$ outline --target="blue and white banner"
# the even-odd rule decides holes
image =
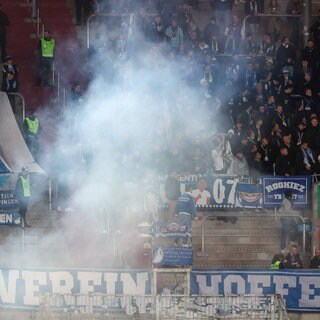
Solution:
[[[153,258],[152,262],[155,267],[170,267],[187,266],[191,266],[193,262],[193,251],[191,246],[174,246],[170,247],[159,247],[153,249]]]
[[[308,202],[308,194],[311,184],[311,176],[296,176],[294,177],[263,177],[263,197],[264,207],[269,207],[280,206],[284,196],[284,191],[290,189],[293,194],[292,198],[294,206],[306,206]]]
[[[287,309],[294,311],[320,311],[320,271],[307,271],[273,270],[275,271],[266,270],[264,271],[192,271],[191,276],[191,293],[197,295],[207,295],[212,296],[238,294],[280,294],[284,299]]]
[[[3,225],[15,226],[19,226],[21,225],[20,214],[17,212],[0,212],[0,226]]]
[[[39,296],[60,294],[73,295],[87,295],[93,293],[100,293],[114,295],[118,294],[139,295],[147,295],[151,293],[151,272],[142,270],[123,271],[75,270],[34,270],[12,269],[2,268],[0,271],[0,301],[2,306],[28,307],[39,306]]]
[[[18,203],[14,195],[14,190],[16,179],[16,175],[12,174],[1,174],[0,177],[0,225],[17,226],[21,226],[20,215],[18,212]]]
[[[153,222],[153,229],[154,237],[157,238],[170,238],[170,239],[178,237],[187,238],[191,238],[191,221],[187,223],[169,222],[163,221]]]
[[[212,210],[218,208],[228,209],[240,208],[255,208],[281,206],[284,192],[287,188],[293,191],[293,204],[296,206],[305,207],[308,203],[308,195],[311,185],[311,177],[307,176],[283,177],[262,177],[256,181],[251,178],[239,178],[234,176],[216,175],[186,175],[177,177],[180,184],[180,191],[184,194],[186,185],[191,185],[193,189],[192,193],[198,210]],[[165,187],[166,176],[160,176],[159,179],[159,203],[160,207],[166,206],[168,201],[166,196]]]
[[[17,207],[17,200],[15,199],[14,192],[13,190],[0,190],[0,209],[2,210],[11,209]]]
[[[151,272],[146,270],[68,270],[64,269],[46,270],[35,270],[11,268],[1,268],[0,273],[0,306],[5,307],[32,307],[39,306],[40,296],[68,295],[80,298],[71,300],[69,304],[81,305],[81,295],[106,294],[111,296],[120,295],[143,296],[151,294]],[[303,270],[295,271],[286,270],[236,271],[208,270],[210,271],[191,271],[191,294],[195,295],[212,296],[236,294],[256,295],[281,294],[289,310],[301,312],[305,311],[320,312],[320,272],[316,270]],[[95,307],[105,307],[101,298],[94,300]],[[148,302],[140,300],[139,311],[146,310],[147,305],[141,305]]]
[[[254,208],[261,207],[262,203],[262,185],[252,183],[250,178],[239,181],[239,178],[232,176],[215,175],[217,176],[209,175],[204,176],[198,175],[189,175],[185,176],[179,176],[178,180],[180,183],[180,192],[184,194],[186,185],[191,185],[193,189],[192,193],[195,199],[196,206],[201,210],[211,210],[217,208],[230,208],[243,207]],[[160,206],[165,206],[167,202],[165,191],[165,183],[166,177],[160,177]]]
[[[16,213],[18,205],[16,198],[15,200],[14,192],[17,176],[16,174],[0,174],[0,225],[17,225],[17,219],[21,217]]]

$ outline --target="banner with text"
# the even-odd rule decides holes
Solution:
[[[284,191],[288,189],[292,191],[292,197],[293,205],[296,206],[305,207],[308,202],[309,193],[311,185],[311,176],[297,176],[293,177],[263,177],[263,202],[265,207],[269,207],[280,206],[284,196]]]
[[[298,311],[319,311],[320,301],[320,275],[319,271],[314,271],[310,270],[304,271],[277,270],[271,271],[193,271],[191,274],[191,293],[197,295],[207,295],[211,296],[239,294],[280,294],[283,298],[286,304],[287,309]]]
[[[73,270],[27,270],[3,268],[0,271],[0,298],[2,306],[15,306],[26,307],[39,306],[39,296],[60,294],[85,295],[93,293],[100,293],[114,295],[118,294],[139,295],[149,295],[151,292],[151,272],[142,270],[123,271]]]
[[[229,209],[240,208],[256,208],[280,206],[283,196],[285,190],[290,188],[293,192],[293,205],[304,207],[308,204],[308,192],[311,185],[311,177],[306,176],[292,177],[262,177],[257,181],[250,178],[241,178],[233,176],[217,175],[184,175],[177,177],[180,187],[181,194],[185,192],[186,185],[191,185],[193,189],[192,194],[194,197],[198,210],[213,210],[217,208]],[[170,197],[166,184],[167,176],[159,176],[160,208],[166,206]]]
[[[119,295],[145,296],[151,294],[151,271],[145,270],[73,270],[60,269],[50,270],[35,270],[11,268],[1,268],[0,273],[0,306],[5,307],[39,307],[40,296],[68,295],[74,297],[67,301],[59,301],[59,303],[68,304],[68,306],[81,306],[83,302],[81,297],[106,294],[112,297]],[[259,295],[280,294],[283,298],[288,309],[294,311],[319,311],[320,301],[320,273],[316,270],[284,270],[238,271],[234,270],[224,271],[219,270],[199,271],[193,270],[191,274],[191,294],[197,296],[242,295]],[[89,301],[96,308],[105,308],[102,299],[94,299]],[[141,300],[135,302],[139,304],[139,311],[146,310],[148,306]]]
[[[1,174],[0,177],[0,212],[8,212],[12,211],[12,209],[17,207],[17,202],[14,196],[15,183],[16,183],[17,176],[14,174]]]
[[[193,248],[189,245],[183,246],[185,245],[176,245],[178,246],[163,247],[153,248],[153,257],[152,262],[153,266],[158,267],[174,267],[191,266],[193,262]]]
[[[163,238],[176,239],[177,237],[187,239],[187,238],[191,238],[191,221],[184,223],[175,222],[159,221],[155,221],[153,224],[153,229],[154,237],[157,238]]]

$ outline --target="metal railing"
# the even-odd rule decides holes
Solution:
[[[281,32],[288,32],[286,33],[292,32],[292,27],[289,25],[288,20],[293,19],[291,20],[295,19],[296,25],[298,26],[300,22],[302,25],[303,19],[303,14],[299,15],[285,14],[259,14],[257,17],[262,19],[267,18],[283,19],[282,20],[282,22],[287,22],[287,25],[282,26],[281,28]],[[308,28],[310,26],[303,26],[300,31],[301,31],[299,35],[295,35],[298,37],[303,36],[304,38],[304,43],[310,36]],[[244,17],[243,22],[242,21],[244,31],[243,32],[244,35],[247,34],[248,24],[248,19],[253,18],[257,18],[255,16],[248,15]],[[301,44],[303,48],[303,44],[299,41],[296,45],[301,46]],[[314,18],[319,16],[318,15],[313,15],[310,17]],[[282,34],[282,36],[289,36],[289,34]],[[264,23],[260,23],[261,26]],[[286,21],[285,19],[281,18],[286,18]]]
[[[6,94],[8,94],[8,96],[13,96],[15,100],[16,104],[16,107],[18,104],[18,106],[15,111],[15,116],[22,119],[23,121],[25,118],[25,99],[23,95],[17,92],[11,92]]]
[[[130,19],[130,14],[126,14],[110,13],[99,13],[97,14],[93,14],[88,17],[87,22],[87,29],[86,27],[87,35],[87,49],[91,48],[90,47],[90,41],[91,33],[90,24],[93,19],[101,17],[117,17],[121,18],[128,17],[126,18]],[[129,29],[129,24],[128,27]]]
[[[59,294],[51,296],[44,296],[40,297],[39,318],[48,320],[53,319],[115,319],[122,320],[135,318],[155,320],[196,319],[243,319],[286,320],[290,320],[282,299],[280,295],[242,295],[216,296],[158,295],[118,295],[96,294],[82,295]]]

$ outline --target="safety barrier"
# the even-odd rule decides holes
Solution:
[[[133,295],[117,295],[97,294],[81,295],[63,294],[65,295],[42,296],[40,299],[39,318],[48,320],[55,319],[115,319],[122,320],[135,318],[155,320],[196,319],[243,319],[286,320],[290,320],[282,299],[280,295],[248,295],[214,296],[158,295],[145,295],[141,296]]]
[[[294,36],[296,41],[295,45],[298,49],[302,49],[304,46],[306,41],[310,36],[308,26],[303,25],[303,15],[273,14],[259,14],[258,18],[260,18],[259,29],[259,34],[261,37],[263,33],[268,33],[277,38],[276,40],[280,41],[281,37],[286,36]],[[244,17],[243,22],[243,36],[248,33],[248,20],[253,17],[250,15]],[[310,18],[315,19],[319,15],[311,15]],[[301,40],[303,35],[303,41]],[[298,33],[300,29],[300,34]]]
[[[21,127],[22,123],[25,118],[25,98],[20,93],[16,92],[7,93],[7,94],[12,107],[16,120],[19,126]]]

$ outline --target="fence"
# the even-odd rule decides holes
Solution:
[[[17,122],[20,128],[21,128],[23,120],[25,119],[25,100],[23,96],[19,93],[15,92],[11,93],[8,93],[9,102],[10,102],[14,114]]]
[[[135,318],[136,319],[164,320],[187,319],[238,319],[290,320],[288,315],[285,309],[283,301],[280,295],[245,295],[223,296],[193,296],[177,295],[163,296],[159,295],[155,296],[111,295],[102,294],[82,295],[66,295],[43,296],[40,300],[39,318],[48,320],[55,319],[115,319],[122,320]]]

